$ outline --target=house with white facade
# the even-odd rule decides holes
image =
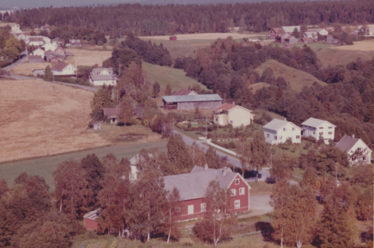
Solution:
[[[280,144],[285,142],[290,139],[292,143],[300,143],[301,141],[301,128],[296,125],[293,123],[286,120],[274,119],[268,123],[263,127],[264,131],[265,141],[270,144]]]
[[[351,166],[354,165],[370,164],[371,162],[371,158],[372,150],[359,138],[355,138],[355,136],[349,136],[345,135],[335,146],[340,150],[346,153],[347,153],[348,159],[349,162]]]
[[[51,69],[54,76],[71,76],[76,75],[77,71],[77,68],[71,64],[67,64],[62,62],[56,62]]]
[[[325,120],[323,120],[311,117],[302,123],[302,135],[305,137],[311,137],[315,139],[316,140],[322,140],[327,144],[331,141],[329,140],[334,140],[335,132],[335,125]]]
[[[112,68],[94,68],[91,73],[89,79],[90,84],[94,85],[95,86],[105,86],[103,85],[111,86],[115,86],[117,82],[117,77],[114,73]]]
[[[39,56],[43,58],[45,57],[45,50],[43,50],[43,49],[39,47],[40,48],[35,49],[32,53],[33,56]]]
[[[218,125],[220,126],[224,126],[231,125],[235,128],[240,127],[244,127],[249,125],[253,123],[254,115],[252,111],[241,106],[233,104],[229,104],[225,103],[221,107],[217,108],[214,112],[213,122]]]

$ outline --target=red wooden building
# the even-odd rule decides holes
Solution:
[[[180,199],[177,209],[177,220],[188,220],[198,218],[203,216],[206,210],[205,194],[210,182],[216,180],[227,193],[229,198],[228,202],[227,211],[234,213],[245,212],[249,210],[250,206],[249,198],[250,194],[250,186],[239,173],[234,173],[230,168],[214,169],[199,167],[195,166],[191,172],[183,174],[167,176],[164,177],[165,189],[170,192],[175,188],[179,191]]]

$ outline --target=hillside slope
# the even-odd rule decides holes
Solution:
[[[261,75],[267,68],[271,68],[273,71],[275,77],[282,77],[289,83],[289,87],[295,91],[300,92],[304,86],[305,87],[312,86],[314,82],[316,82],[321,85],[325,86],[326,84],[312,75],[306,72],[290,67],[279,62],[271,59],[272,60],[268,60],[256,68],[255,71]]]

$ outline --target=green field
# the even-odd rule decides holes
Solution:
[[[206,89],[206,87],[193,78],[187,77],[184,71],[180,69],[176,69],[171,67],[161,66],[143,62],[142,66],[144,77],[152,83],[157,81],[160,85],[163,92],[168,84],[169,84],[173,91],[174,90],[188,88],[197,85],[202,89]]]
[[[95,153],[100,158],[111,153],[119,159],[126,157],[128,158],[143,149],[156,149],[166,150],[166,140],[161,141],[136,144],[121,144],[97,148],[51,156],[17,161],[2,163],[0,165],[0,179],[5,179],[8,185],[12,185],[15,178],[20,174],[24,172],[28,173],[30,175],[39,175],[45,179],[51,190],[54,190],[54,186],[53,173],[60,163],[69,160],[80,160],[89,154]]]

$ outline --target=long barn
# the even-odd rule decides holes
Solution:
[[[216,109],[222,105],[222,98],[217,94],[203,94],[201,95],[182,95],[164,96],[162,97],[163,101],[163,105],[165,109],[189,110],[193,110],[197,108],[199,109],[203,109],[212,110]]]

